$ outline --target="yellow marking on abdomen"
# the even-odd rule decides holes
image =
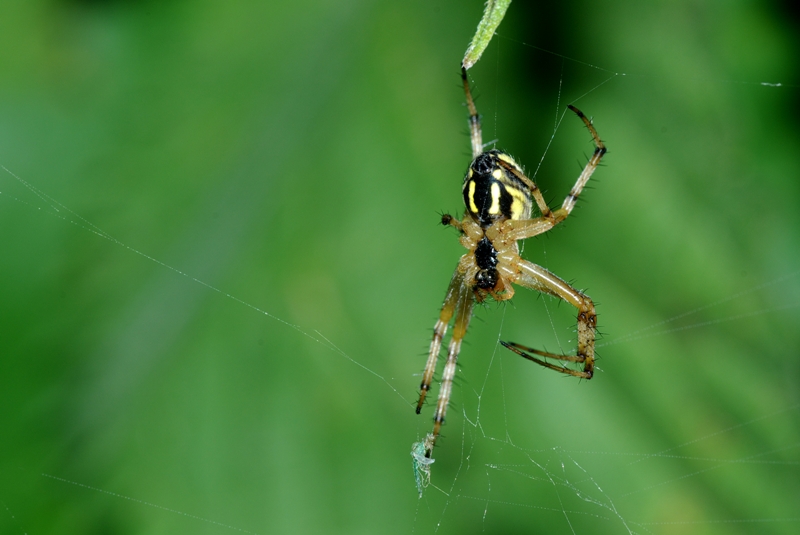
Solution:
[[[513,198],[510,210],[510,219],[522,219],[524,215],[527,217],[525,213],[526,207],[529,203],[529,196],[519,189],[507,187],[506,189]]]
[[[500,198],[501,194],[500,185],[494,181],[491,185],[491,193],[492,203],[489,209],[488,213],[494,215],[500,213]]]
[[[474,180],[470,180],[469,184],[469,188],[468,195],[470,206],[470,210],[474,213],[478,215],[479,211],[475,203],[474,197],[475,193],[476,185]]]

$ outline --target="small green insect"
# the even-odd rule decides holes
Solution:
[[[413,443],[411,453],[415,479],[420,499],[422,497],[424,488],[430,484],[431,469],[430,466],[435,460],[427,456],[432,451],[434,439],[433,434],[428,434],[423,441]]]

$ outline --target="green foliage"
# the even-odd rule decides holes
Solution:
[[[505,15],[511,0],[487,0],[482,18],[466,52],[462,64],[465,69],[469,69],[478,61],[490,42],[494,34]]]

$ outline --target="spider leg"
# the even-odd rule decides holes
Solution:
[[[442,214],[441,221],[442,225],[447,226],[451,226],[455,228],[461,232],[463,228],[462,222],[458,220],[449,214]]]
[[[464,275],[456,268],[446,293],[445,299],[441,310],[439,320],[435,323],[433,338],[431,342],[428,359],[425,368],[420,388],[420,396],[416,409],[416,413],[420,414],[427,393],[430,388],[443,339],[445,335],[457,305],[460,291],[463,285]]]
[[[571,212],[582,190],[596,169],[607,150],[596,131],[590,120],[578,109],[571,105],[567,107],[575,113],[584,123],[591,134],[596,148],[593,154],[587,163],[572,189],[564,201],[561,208],[554,212],[557,222],[559,222],[566,218]]]
[[[552,221],[553,217],[552,212],[546,202],[537,184],[531,179],[524,174],[516,167],[501,159],[498,164],[528,186],[529,190],[535,201],[543,219]]]
[[[508,242],[521,240],[541,234],[553,228],[557,223],[551,212],[550,217],[542,217],[530,219],[512,220],[507,220],[502,223],[501,231],[504,240]]]
[[[607,150],[589,119],[578,109],[570,105],[569,109],[579,116],[591,133],[596,148],[561,207],[555,211],[551,211],[544,200],[538,187],[533,181],[505,162],[499,162],[503,167],[528,185],[532,195],[541,213],[541,217],[532,219],[510,220],[504,222],[502,232],[506,240],[520,240],[535,236],[547,231],[568,217],[574,207],[583,189],[596,169]]]
[[[461,75],[468,108],[470,115],[469,119],[470,137],[473,156],[473,159],[483,153],[483,148],[480,118],[473,100],[470,89],[466,69],[462,67]]]
[[[434,425],[431,442],[431,450],[439,434],[444,420],[452,389],[453,381],[456,371],[456,365],[462,342],[469,325],[475,301],[472,288],[462,283],[458,289],[455,318],[452,336],[449,344],[447,358],[442,375],[441,385],[436,410],[434,414]],[[426,456],[430,457],[430,452],[426,452]]]
[[[534,349],[511,342],[500,342],[507,348],[525,358],[545,367],[570,375],[587,379],[591,379],[594,371],[594,347],[596,331],[596,315],[594,305],[590,298],[547,270],[535,264],[523,260],[519,260],[520,278],[515,282],[522,286],[563,299],[578,309],[577,323],[578,343],[576,355],[564,355],[551,353]],[[558,366],[538,358],[533,355],[569,362],[583,363],[583,371],[570,369],[565,366]]]
[[[528,353],[532,353],[547,358],[573,362],[584,362],[579,356],[572,356],[556,354],[534,349],[512,342],[499,341],[503,346],[523,357],[544,367],[573,376],[590,379],[591,375],[584,371],[574,370],[567,367],[554,364],[538,358]]]

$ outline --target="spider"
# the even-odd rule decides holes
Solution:
[[[466,212],[461,221],[446,213],[441,218],[442,225],[455,227],[460,233],[460,242],[468,251],[460,259],[450,282],[434,332],[421,384],[416,413],[420,413],[432,381],[443,340],[450,323],[454,321],[453,333],[448,347],[434,419],[432,438],[426,444],[426,457],[430,457],[444,420],[452,389],[460,347],[469,325],[474,305],[490,297],[498,301],[510,300],[514,294],[514,284],[560,298],[578,309],[577,322],[577,355],[556,354],[535,349],[511,342],[500,341],[502,345],[519,355],[544,367],[575,377],[591,379],[594,371],[594,347],[596,328],[595,306],[589,297],[549,271],[520,257],[518,241],[547,232],[571,213],[582,190],[598,166],[606,150],[590,120],[576,107],[568,106],[583,122],[591,134],[596,148],[561,207],[551,211],[537,186],[509,154],[496,150],[484,151],[479,116],[470,91],[466,70],[462,67],[461,75],[468,109],[472,159],[463,182],[462,191]],[[534,202],[540,213],[540,217],[531,217]],[[562,366],[547,362],[547,358],[562,361]],[[583,370],[568,368],[568,363],[574,363]]]

